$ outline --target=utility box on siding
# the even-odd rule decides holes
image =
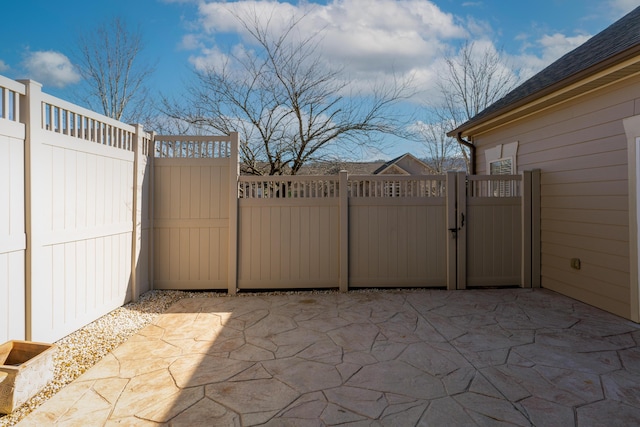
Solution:
[[[56,347],[52,344],[48,344],[25,341],[10,341],[0,345],[0,413],[8,414],[31,398],[43,388],[47,383],[53,379],[54,371],[54,352]]]

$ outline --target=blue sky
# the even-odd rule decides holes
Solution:
[[[179,94],[194,68],[203,67],[220,60],[225,53],[243,43],[242,32],[225,13],[228,7],[276,8],[277,16],[306,12],[309,18],[304,21],[304,30],[311,32],[324,31],[322,50],[328,61],[343,66],[352,79],[365,85],[371,81],[389,78],[391,69],[396,73],[411,73],[422,90],[415,103],[428,101],[442,52],[460,45],[466,39],[504,50],[512,64],[531,75],[606,27],[640,4],[640,0],[538,0],[534,2],[514,0],[485,0],[471,1],[449,0],[348,0],[257,2],[252,1],[222,2],[207,0],[71,0],[56,3],[50,0],[5,1],[0,29],[0,74],[15,79],[30,78],[44,83],[44,91],[73,102],[73,93],[80,83],[73,64],[74,46],[78,35],[115,16],[123,17],[130,27],[139,26],[146,44],[142,59],[156,63],[156,71],[149,83],[152,90],[167,94]]]

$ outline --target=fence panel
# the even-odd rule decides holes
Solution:
[[[154,165],[153,194],[153,288],[158,289],[228,289],[229,236],[229,172],[230,164],[229,137],[162,137],[156,137]]]
[[[339,220],[338,177],[246,177],[240,177],[240,190],[238,232],[238,289],[324,288],[339,287]]]
[[[32,253],[34,273],[32,284],[32,312],[35,320],[50,318],[51,322],[34,321],[32,333],[35,340],[48,341],[67,334],[128,301],[130,297],[133,167],[133,153],[115,148],[89,144],[82,141],[71,141],[53,133],[41,146],[40,171],[32,182],[32,198],[39,200],[33,213],[39,224]]]
[[[447,280],[446,176],[414,176],[408,177],[392,176],[349,176],[349,285],[353,287],[445,287]]]
[[[26,248],[24,174],[24,149],[25,127],[22,123],[18,123],[18,112],[17,105],[20,94],[24,94],[24,86],[13,81],[0,76],[0,343],[12,339],[23,339],[25,334],[25,252]]]
[[[521,175],[495,175],[493,176],[467,176],[466,218],[466,286],[499,286],[522,285],[522,201],[523,195]]]
[[[135,128],[39,92],[39,86],[31,81],[29,97],[26,101],[24,118],[30,125],[30,146],[29,173],[31,184],[28,194],[30,202],[31,220],[30,319],[31,339],[39,341],[54,341],[120,306],[131,299],[134,159],[132,144]]]

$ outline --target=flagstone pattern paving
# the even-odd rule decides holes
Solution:
[[[640,326],[547,290],[504,289],[456,291],[432,290],[306,294],[183,299],[22,421],[19,426],[110,426],[115,425],[166,426],[312,426],[335,425],[364,426],[547,426],[640,425]]]

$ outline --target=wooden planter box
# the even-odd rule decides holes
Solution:
[[[28,400],[42,389],[47,383],[53,379],[54,371],[54,354],[55,346],[51,344],[40,343],[25,341],[10,341],[0,345],[0,413],[8,414]]]

